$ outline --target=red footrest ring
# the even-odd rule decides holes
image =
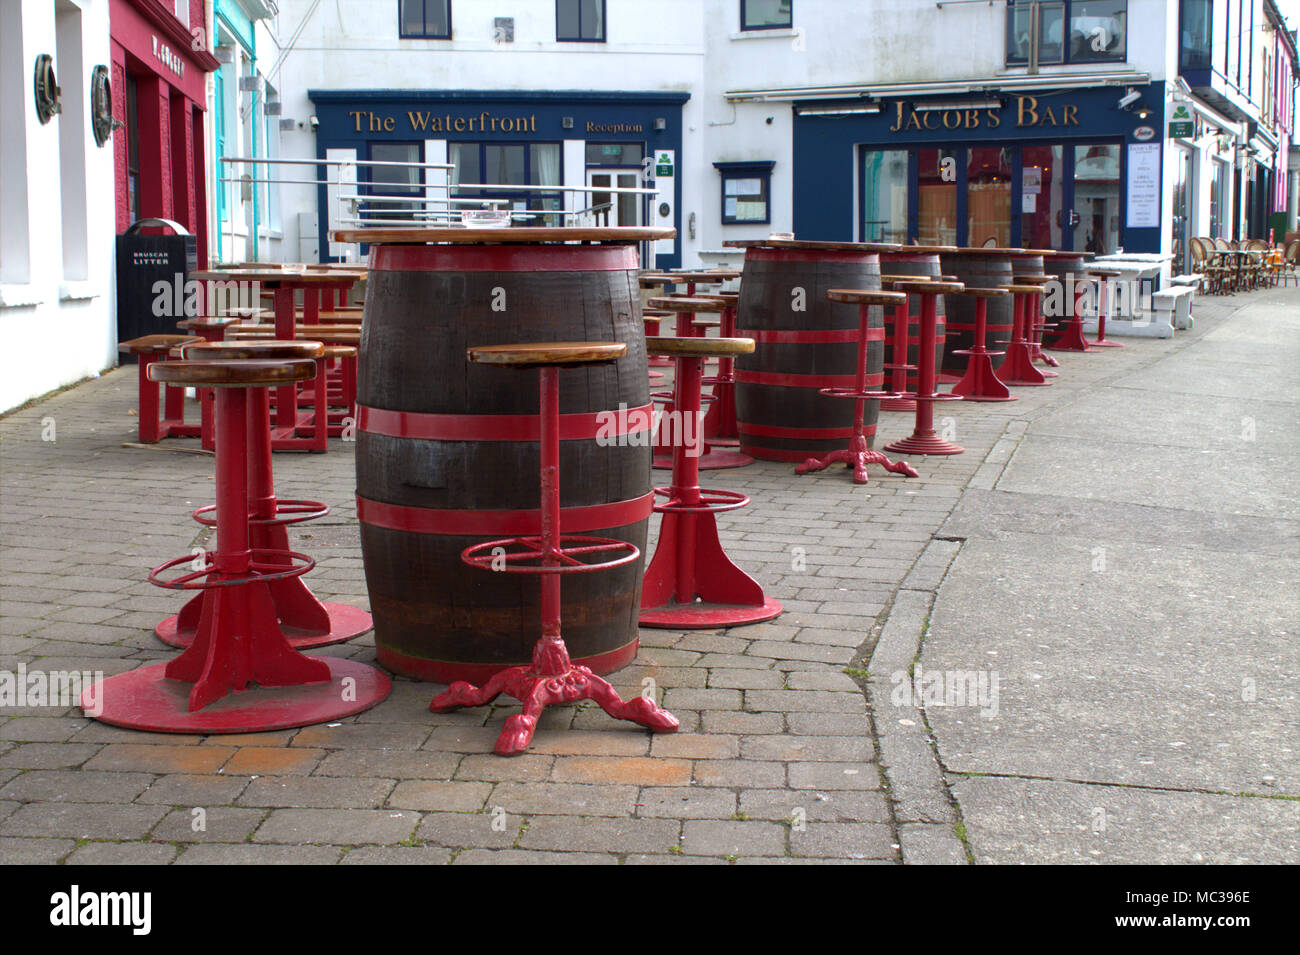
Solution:
[[[241,585],[257,581],[268,582],[301,576],[315,567],[316,561],[307,555],[287,550],[259,548],[249,550],[251,559],[249,573],[238,576],[227,576],[214,580],[208,579],[220,572],[210,560],[216,555],[207,551],[202,556],[205,566],[169,580],[161,579],[163,573],[182,564],[192,564],[201,556],[192,554],[172,559],[152,569],[148,576],[149,582],[161,588],[183,590],[197,590]]]
[[[750,501],[749,496],[738,492],[703,488],[699,489],[700,501],[692,505],[683,504],[679,499],[675,498],[671,487],[657,487],[653,489],[656,496],[667,498],[667,503],[654,505],[653,510],[660,513],[698,513],[709,512],[718,513],[745,507]]]
[[[833,398],[871,400],[892,400],[907,397],[901,393],[881,391],[864,391],[860,392],[852,388],[840,387],[820,388],[818,394]]]
[[[323,502],[308,500],[276,499],[276,513],[274,517],[261,518],[249,517],[249,524],[260,526],[287,525],[318,519],[329,514],[330,510],[329,506]],[[216,525],[215,514],[216,504],[195,509],[192,513],[193,520],[201,524],[211,527]]]
[[[516,537],[494,540],[472,545],[461,552],[461,561],[470,566],[495,572],[523,574],[551,574],[584,573],[621,566],[637,559],[641,554],[640,549],[630,542],[609,538],[580,535],[561,535],[559,548],[550,554],[546,553],[540,537]],[[613,552],[620,556],[593,563],[578,560],[574,555],[587,555]],[[524,561],[542,561],[547,559],[562,561],[554,564],[519,565]],[[524,551],[508,552],[509,547],[523,547]]]

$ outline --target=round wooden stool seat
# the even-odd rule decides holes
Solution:
[[[175,385],[241,388],[276,386],[312,379],[316,373],[315,361],[310,359],[296,359],[287,361],[269,360],[170,361],[153,364],[149,370],[149,379]]]
[[[1020,282],[1000,286],[1000,288],[1011,294],[1031,294],[1036,295],[1041,294],[1043,290],[1040,285],[1034,284],[1026,284]]]
[[[649,306],[653,308],[676,313],[710,312],[719,312],[723,310],[724,303],[716,299],[693,296],[689,297],[681,296],[679,297],[658,297],[650,299]]]
[[[134,339],[118,343],[118,352],[140,355],[152,355],[163,354],[175,347],[202,340],[192,335],[166,334],[151,334]]]
[[[357,357],[358,349],[356,345],[340,344],[332,344],[324,346],[322,357],[326,359],[344,359]]]
[[[273,340],[205,342],[182,346],[182,357],[189,361],[246,360],[281,361],[318,358],[322,356],[323,347],[319,342],[304,340]]]
[[[962,292],[965,284],[958,282],[947,282],[930,279],[925,281],[917,281],[895,282],[891,284],[894,291],[920,295],[933,294],[950,294]]]
[[[1012,294],[1011,289],[1006,287],[998,288],[976,288],[968,287],[958,294],[979,298],[987,298],[1000,297]]]
[[[1024,284],[1043,285],[1053,280],[1055,276],[1039,273],[1035,274],[1018,274],[1014,276],[1018,284]]]
[[[352,328],[329,326],[312,326],[305,330],[297,331],[298,336],[303,339],[328,344],[359,346],[361,331]]]
[[[645,308],[643,311],[643,318],[648,319],[658,319],[670,317],[675,314],[667,310],[652,308]]]
[[[729,305],[733,305],[738,304],[739,296],[739,292],[718,292],[716,293],[698,293],[696,297],[717,300]]]
[[[695,315],[690,320],[692,325],[703,328],[710,327],[721,327],[723,321],[719,318]]]
[[[533,368],[541,366],[555,366],[566,367],[615,361],[627,353],[627,344],[618,342],[542,342],[536,343],[472,347],[466,350],[469,360],[484,364],[521,368]]]
[[[647,351],[652,354],[686,357],[730,356],[752,353],[755,349],[754,339],[745,338],[688,338],[666,337],[646,337]]]
[[[194,331],[200,331],[221,330],[242,321],[238,317],[219,316],[211,316],[209,317],[198,317],[177,322],[178,328]]]
[[[932,277],[920,275],[905,275],[883,274],[880,276],[882,285],[902,282],[929,281]]]
[[[903,292],[861,289],[841,289],[829,289],[825,294],[829,300],[837,302],[864,305],[899,306],[905,304],[908,298]]]
[[[1119,270],[1109,269],[1097,267],[1089,267],[1085,269],[1085,273],[1090,276],[1105,278],[1118,277],[1124,273]]]
[[[717,270],[687,270],[663,273],[657,273],[666,277],[670,282],[677,283],[716,284],[740,277],[741,271],[721,269]]]

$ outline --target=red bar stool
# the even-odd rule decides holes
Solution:
[[[1070,273],[1070,281],[1073,291],[1073,304],[1071,317],[1066,321],[1064,330],[1060,332],[1055,341],[1045,347],[1051,350],[1060,351],[1087,352],[1091,350],[1083,334],[1083,316],[1081,302],[1086,283],[1078,280],[1082,277]]]
[[[677,315],[677,337],[698,340],[705,338],[707,327],[721,324],[721,318],[711,318],[724,312],[730,304],[722,297],[683,296],[651,299],[650,304],[654,307]],[[661,392],[651,396],[665,404],[665,416],[661,421],[661,429],[656,438],[653,466],[662,470],[674,467],[672,448],[684,438],[673,436],[666,430],[673,419],[671,413],[677,405],[671,393]],[[754,458],[741,452],[716,448],[706,441],[696,464],[701,471],[749,466]],[[704,396],[703,401],[718,403],[719,395]],[[735,420],[733,389],[731,406],[733,425]],[[729,373],[734,383],[734,359],[733,366]]]
[[[216,342],[223,341],[228,328],[239,323],[240,319],[233,316],[215,316],[188,319],[178,322],[177,327],[189,332],[194,336],[205,342]],[[215,436],[213,426],[213,415],[215,404],[215,392],[211,389],[206,388],[197,390],[197,395],[200,405],[201,427],[200,431],[201,447],[210,451],[215,448]]]
[[[1088,342],[1089,347],[1125,347],[1124,343],[1105,338],[1105,328],[1110,304],[1112,281],[1122,275],[1122,271],[1102,268],[1089,268],[1086,273],[1090,277],[1096,279],[1098,284],[1097,309],[1097,319],[1098,323],[1096,340]]]
[[[311,557],[287,549],[254,547],[250,533],[249,449],[253,431],[268,428],[265,417],[253,425],[249,395],[273,387],[311,379],[316,369],[312,359],[277,361],[173,361],[151,365],[150,379],[178,386],[217,388],[216,506],[217,550],[203,555],[204,565],[194,568],[196,558],[189,554],[164,562],[149,573],[150,582],[169,589],[205,591],[208,595],[192,645],[174,660],[114,676],[82,695],[81,704],[88,715],[110,724],[149,731],[210,734],[271,731],[339,719],[366,710],[383,700],[392,688],[388,677],[373,667],[345,659],[306,657],[291,646],[279,625],[271,584],[299,577],[315,566]]]
[[[810,458],[795,468],[797,474],[820,471],[835,463],[843,463],[852,468],[854,484],[865,484],[868,479],[867,465],[880,464],[887,471],[911,477],[918,476],[914,468],[904,461],[893,462],[883,453],[869,449],[865,435],[864,406],[866,400],[880,400],[896,396],[890,391],[867,391],[867,379],[869,311],[872,306],[907,307],[907,295],[901,292],[866,290],[832,289],[825,294],[829,300],[859,305],[860,320],[857,343],[856,380],[854,388],[832,387],[819,389],[819,393],[828,397],[855,401],[854,434],[847,449],[835,451],[822,458]]]
[[[704,436],[711,445],[726,446],[739,446],[739,441],[735,397],[734,357],[728,355],[719,358],[717,375],[705,377],[702,383],[712,385],[714,401],[704,419]],[[739,293],[722,292],[702,296],[720,301],[723,305],[720,318],[719,335],[724,338],[735,338]]]
[[[193,437],[201,435],[201,425],[186,423],[184,419],[185,388],[163,386],[164,393],[160,401],[160,385],[149,376],[149,369],[156,363],[170,360],[169,353],[174,347],[201,340],[192,335],[153,334],[118,343],[118,352],[136,356],[138,369],[138,439],[140,443],[152,444],[169,437]]]
[[[962,282],[929,281],[895,282],[893,290],[921,296],[920,333],[917,380],[918,392],[910,395],[916,402],[914,431],[909,437],[886,445],[883,450],[903,454],[947,455],[963,453],[965,448],[939,437],[933,427],[933,403],[943,401],[963,400],[960,395],[936,392],[935,348],[937,333],[937,297],[941,294],[953,294],[965,290]]]
[[[660,309],[653,309],[647,308],[642,311],[646,337],[660,336],[662,319],[671,317],[673,313]],[[671,367],[672,361],[662,356],[650,356],[647,363],[653,367]]]
[[[594,699],[609,715],[643,725],[658,733],[678,730],[678,720],[643,695],[624,702],[610,684],[584,666],[572,664],[561,634],[561,574],[592,572],[628,564],[640,556],[639,547],[617,539],[563,534],[561,526],[559,429],[559,370],[617,360],[627,352],[626,344],[602,342],[563,342],[469,348],[469,360],[498,366],[539,371],[541,535],[490,541],[470,546],[462,552],[461,559],[470,566],[499,572],[541,575],[542,631],[529,666],[515,666],[497,672],[480,688],[461,680],[433,698],[429,710],[441,713],[458,707],[486,705],[504,692],[523,703],[523,711],[508,718],[494,748],[498,755],[513,755],[527,749],[545,706]]]
[[[1055,321],[1048,321],[1043,310],[1043,300],[1045,287],[1057,281],[1057,277],[1042,273],[1035,274],[1020,274],[1013,277],[1016,284],[1035,286],[1037,292],[1026,299],[1024,305],[1024,332],[1029,344],[1030,358],[1032,362],[1039,362],[1052,368],[1059,367],[1060,363],[1056,358],[1043,351],[1044,336],[1049,331],[1055,332],[1060,323]],[[1040,374],[1048,379],[1058,377],[1059,372],[1039,368]]]
[[[999,377],[1005,384],[1019,386],[1039,386],[1051,384],[1043,371],[1034,366],[1031,347],[1026,331],[1031,300],[1041,294],[1041,289],[1038,285],[1017,283],[1001,286],[1013,296],[1013,327],[1011,340],[1008,344],[1005,358],[999,369]]]
[[[330,507],[319,501],[276,499],[271,462],[269,395],[267,388],[251,388],[248,397],[248,440],[246,450],[249,506],[248,535],[253,550],[288,552],[287,526],[327,516]],[[298,576],[267,583],[281,631],[294,649],[307,649],[343,642],[370,630],[373,626],[370,613],[346,604],[321,602]],[[261,361],[311,360],[319,363],[326,349],[320,343],[300,340],[275,341],[200,343],[182,347],[185,360],[208,361],[222,360]],[[206,606],[212,601],[212,591],[205,590],[185,604],[180,613],[164,620],[154,629],[159,641],[183,649],[193,644]],[[213,505],[195,509],[193,519],[206,526],[216,526]]]
[[[891,373],[891,397],[880,401],[880,409],[886,411],[916,411],[916,402],[907,396],[908,390],[907,382],[908,372],[917,371],[917,366],[908,363],[908,351],[910,343],[910,313],[909,304],[905,296],[903,303],[891,307],[887,321],[892,322],[893,359],[884,364],[884,370]],[[896,283],[923,281],[929,281],[927,276],[901,276],[881,275],[882,290],[892,291]]]
[[[987,299],[1011,294],[1008,290],[995,288],[967,288],[959,294],[976,298],[976,318],[974,337],[974,348],[967,350],[960,350],[952,353],[968,355],[968,363],[964,376],[952,387],[951,392],[971,401],[1012,401],[1017,399],[999,378],[992,365],[992,357],[1005,354],[1004,352],[991,352],[986,349],[987,317]]]
[[[736,492],[702,489],[699,485],[699,464],[703,443],[699,428],[701,409],[701,383],[704,357],[752,353],[754,340],[743,338],[660,338],[647,339],[648,353],[669,355],[675,359],[675,403],[684,421],[684,439],[674,446],[671,486],[655,488],[655,494],[667,500],[654,508],[663,515],[656,551],[643,579],[641,627],[688,629],[727,627],[770,620],[781,613],[781,603],[765,596],[760,585],[732,562],[723,550],[718,536],[715,513],[747,506],[749,497]]]

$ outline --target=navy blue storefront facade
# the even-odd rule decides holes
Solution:
[[[1124,109],[1118,106],[1124,86],[991,92],[941,98],[887,98],[864,105],[844,100],[799,103],[795,110],[793,144],[795,235],[830,240],[913,242],[925,245],[984,245],[1105,252],[1155,252],[1160,250],[1162,223],[1160,170],[1163,159],[1163,86],[1140,86],[1141,98]]]
[[[455,166],[449,182],[506,184],[527,187],[526,191],[461,190],[451,193],[457,197],[506,200],[513,209],[559,211],[566,207],[560,186],[665,187],[666,204],[613,197],[606,224],[645,224],[648,218],[680,229],[682,132],[682,107],[689,93],[648,91],[310,90],[318,123],[316,140],[318,159],[352,154],[357,161],[446,162]],[[359,166],[359,192],[395,197],[423,195],[431,180],[420,177],[420,170]],[[675,267],[681,264],[680,239],[656,245],[656,261],[646,266]],[[321,185],[318,193],[321,249],[327,249],[327,189]],[[515,224],[557,225],[561,217],[540,215]],[[387,206],[400,216],[404,207],[389,201]]]

